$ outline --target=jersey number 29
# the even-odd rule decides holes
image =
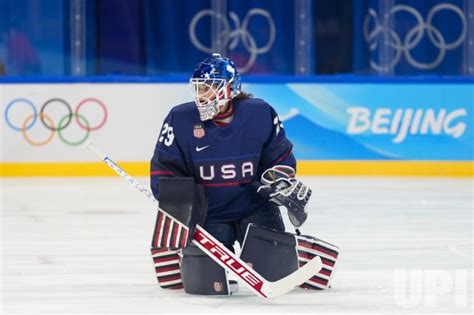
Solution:
[[[161,136],[159,138],[159,142],[163,142],[164,139],[164,144],[167,146],[171,146],[173,142],[175,137],[173,131],[173,127],[171,126],[167,123],[165,123],[161,132]]]

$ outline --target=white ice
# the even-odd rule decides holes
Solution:
[[[153,204],[118,177],[105,178],[2,179],[1,184],[1,295],[0,314],[8,314],[173,313],[235,313],[371,313],[462,313],[473,314],[473,181],[469,179],[324,177],[306,177],[302,179],[314,189],[310,206],[311,216],[301,230],[340,246],[341,254],[332,289],[323,292],[298,289],[274,300],[264,301],[242,286],[240,292],[230,297],[207,297],[188,295],[183,292],[159,289],[148,250],[155,220]]]

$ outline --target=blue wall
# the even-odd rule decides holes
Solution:
[[[79,21],[83,27],[81,35],[84,39],[80,44],[85,53],[80,57],[85,65],[80,75],[124,74],[129,75],[161,75],[189,73],[197,63],[212,52],[218,51],[233,59],[242,72],[252,74],[336,74],[341,73],[397,75],[474,75],[474,45],[469,45],[474,39],[474,2],[469,0],[427,0],[421,1],[399,0],[386,1],[372,0],[333,0],[330,5],[310,0],[226,0],[218,1],[158,0],[0,0],[0,61],[4,66],[7,75],[15,76],[36,75],[56,76],[78,74],[71,70],[77,60],[73,53],[76,44],[71,25],[78,20],[71,10],[79,6],[83,9]]]

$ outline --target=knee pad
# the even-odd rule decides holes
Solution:
[[[183,255],[181,265],[181,276],[185,292],[190,294],[209,295],[229,295],[237,291],[236,282],[232,281],[229,281],[226,271],[194,244],[190,244],[189,246],[183,249]]]
[[[297,242],[294,234],[279,231],[258,226],[254,224],[249,224],[245,236],[240,257],[243,261],[251,265],[253,269],[259,273],[266,279],[270,281],[276,281],[292,273],[298,269],[298,254],[296,248]]]

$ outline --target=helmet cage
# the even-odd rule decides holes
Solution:
[[[204,121],[212,119],[217,116],[220,110],[231,98],[230,93],[230,89],[225,79],[217,78],[212,78],[208,79],[204,78],[191,78],[189,84],[190,89],[195,101],[200,117],[201,121]]]

